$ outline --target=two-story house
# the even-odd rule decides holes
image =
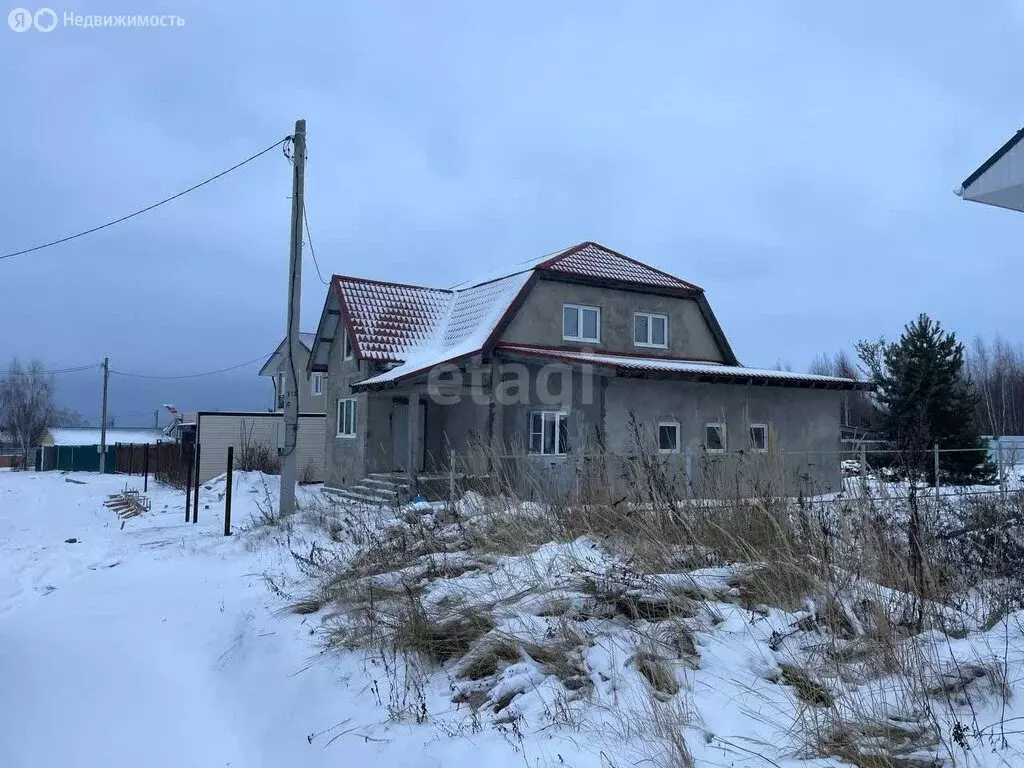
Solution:
[[[315,337],[314,333],[299,333],[299,353],[294,360],[299,384],[299,413],[326,413],[326,398],[324,394],[325,374],[321,372],[312,372],[308,371],[310,355]],[[280,411],[284,409],[284,395],[285,373],[288,365],[287,352],[287,339],[283,339],[259,372],[260,376],[270,378],[273,385],[273,410]]]
[[[326,453],[326,486],[350,488],[370,473],[403,470],[411,474],[444,470],[452,452],[461,456],[482,442],[507,457],[557,474],[570,458],[595,448],[622,456],[636,453],[638,432],[648,435],[652,449],[660,453],[710,456],[775,449],[793,454],[786,467],[789,474],[814,473],[823,488],[838,489],[841,391],[868,386],[851,380],[741,367],[701,288],[595,243],[585,242],[499,277],[444,290],[335,275],[331,281],[310,357],[309,372],[326,374],[325,397],[330,406]]]

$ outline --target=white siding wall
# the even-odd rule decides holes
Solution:
[[[201,454],[199,481],[205,482],[225,472],[228,446],[234,446],[236,455],[240,449],[243,424],[247,435],[251,433],[251,440],[264,442],[276,453],[278,424],[283,420],[281,414],[260,413],[248,414],[227,414],[199,413],[199,438]],[[325,450],[325,417],[317,415],[300,415],[299,420],[297,451],[297,473],[300,480],[307,476],[307,466],[314,481],[322,482],[324,478]]]

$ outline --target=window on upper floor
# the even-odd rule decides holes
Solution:
[[[318,396],[322,395],[323,387],[323,374],[319,373],[313,373],[311,376],[311,392],[312,396]]]
[[[354,355],[353,349],[347,329],[343,331],[343,360],[347,361],[353,359]]]
[[[642,312],[636,312],[634,316],[634,345],[640,347],[668,348],[668,315]]]
[[[564,304],[563,309],[563,340],[570,341],[600,343],[600,309],[596,307],[585,306],[570,304]]]

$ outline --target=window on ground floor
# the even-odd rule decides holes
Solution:
[[[675,453],[679,451],[679,424],[675,422],[659,422],[658,427],[658,442],[659,452],[664,453]]]
[[[336,437],[355,437],[356,433],[356,398],[350,397],[348,398],[341,398],[337,400],[336,426]]]
[[[707,423],[705,426],[705,432],[704,447],[710,453],[721,453],[726,451],[726,425],[723,423]]]
[[[568,432],[568,413],[560,411],[536,411],[530,413],[530,449],[531,453],[546,455],[562,455],[568,452],[569,447]]]
[[[750,440],[750,446],[753,451],[758,452],[766,452],[768,449],[768,424],[752,424],[749,426]]]

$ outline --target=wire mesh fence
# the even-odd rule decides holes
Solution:
[[[966,497],[999,497],[1024,489],[1024,455],[1002,449],[938,447],[912,453],[862,441],[831,451],[709,451],[701,448],[672,451],[615,452],[603,450],[550,454],[478,448],[460,453],[451,450],[446,457],[427,457],[427,470],[417,474],[417,489],[440,499],[470,490],[494,494],[509,491],[530,499],[556,492],[582,499],[595,485],[627,497],[637,485],[653,485],[660,496],[679,498],[738,498],[763,495],[877,501],[914,496],[926,505]]]

